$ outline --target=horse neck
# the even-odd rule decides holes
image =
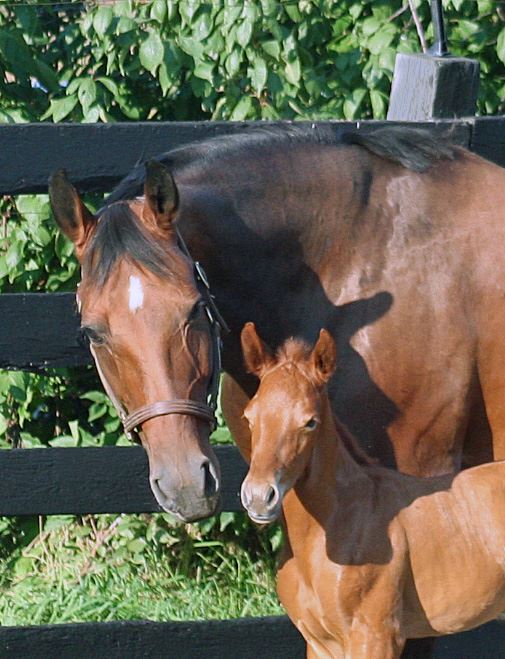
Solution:
[[[284,512],[288,523],[292,510],[300,520],[300,515],[309,517],[320,527],[329,516],[338,515],[338,510],[341,506],[347,509],[349,498],[357,488],[361,491],[371,483],[367,470],[357,463],[346,448],[342,435],[349,432],[334,417],[328,396],[325,392],[321,426],[305,476],[296,484],[290,500],[286,501]]]

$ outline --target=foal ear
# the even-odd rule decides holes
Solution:
[[[337,360],[337,353],[335,341],[329,332],[325,329],[321,329],[319,337],[311,355],[312,366],[317,380],[322,384],[327,383],[335,371]]]
[[[90,230],[95,224],[95,218],[81,200],[76,190],[68,180],[65,170],[61,169],[52,174],[49,181],[49,197],[54,217],[61,231],[73,242],[77,258],[81,261]]]
[[[241,341],[245,364],[247,371],[259,377],[261,377],[266,368],[274,363],[274,356],[270,348],[261,340],[256,331],[254,323],[248,321],[243,328],[241,334]]]
[[[144,188],[145,203],[144,219],[155,224],[157,228],[164,232],[170,228],[176,212],[178,204],[178,195],[176,185],[170,172],[164,165],[157,161],[149,161],[145,163],[146,173],[146,178]]]

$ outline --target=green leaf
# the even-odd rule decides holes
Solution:
[[[277,12],[279,4],[277,0],[261,0],[261,5],[264,16],[274,16]]]
[[[161,25],[163,24],[167,15],[167,4],[166,0],[154,0],[151,6],[150,14],[151,18],[155,20]]]
[[[104,391],[90,391],[81,395],[80,398],[83,400],[89,400],[96,403],[97,402],[102,403],[107,402],[108,398]]]
[[[394,39],[397,31],[394,25],[390,24],[386,24],[372,36],[367,42],[367,47],[372,54],[378,55],[390,45]]]
[[[253,23],[248,19],[244,19],[239,25],[237,29],[236,36],[238,43],[244,48],[247,46],[251,38],[253,30]]]
[[[238,121],[242,121],[246,118],[252,107],[252,101],[251,97],[244,95],[238,102],[235,106],[230,116],[230,120]]]
[[[360,26],[364,36],[368,37],[374,35],[380,28],[383,23],[374,17],[367,17]]]
[[[258,94],[261,94],[266,84],[267,78],[267,67],[265,61],[260,57],[258,55],[254,61],[254,65],[252,70],[251,79],[251,83],[253,87]]]
[[[299,23],[301,21],[302,17],[302,16],[298,8],[295,4],[291,4],[287,3],[285,4],[284,5],[284,9],[291,20],[295,22],[295,23]]]
[[[49,111],[45,113],[41,119],[52,116],[54,122],[58,122],[61,121],[69,115],[78,103],[78,99],[77,94],[73,94],[60,99],[51,99]]]
[[[62,435],[53,439],[48,442],[50,446],[55,447],[64,448],[75,447],[76,443],[73,437],[69,435]]]
[[[178,4],[179,11],[182,18],[187,24],[191,24],[194,16],[199,8],[200,0],[181,0]]]
[[[194,58],[196,60],[201,59],[204,53],[204,49],[202,44],[196,40],[190,37],[186,37],[180,36],[178,42],[179,40],[179,45],[182,51]]]
[[[96,99],[96,86],[94,80],[90,78],[83,78],[80,83],[79,88],[77,93],[79,101],[85,113],[86,113],[91,105]]]
[[[261,46],[265,52],[276,60],[278,60],[280,56],[280,47],[279,43],[275,40],[269,40],[261,42]]]
[[[163,43],[158,33],[154,32],[151,32],[145,41],[140,46],[139,56],[141,65],[148,70],[151,74],[155,75],[157,69],[163,60],[164,52],[164,48]]]
[[[93,403],[90,407],[88,415],[88,420],[90,423],[105,415],[108,411],[107,405],[103,403]]]
[[[118,20],[115,31],[117,35],[124,34],[133,31],[137,29],[137,23],[130,18],[125,16],[121,16]]]
[[[80,442],[79,441],[79,424],[78,420],[73,420],[68,423],[72,438],[73,438],[76,443]]]
[[[117,85],[112,79],[104,77],[98,77],[95,82],[100,82],[114,97],[119,96],[119,90]]]
[[[22,253],[20,252],[20,248],[17,243],[13,243],[8,249],[5,256],[5,261],[8,268],[12,271],[18,264],[22,258]]]
[[[500,32],[497,38],[496,49],[497,54],[499,59],[505,64],[505,26]]]
[[[194,21],[193,26],[193,34],[196,39],[203,41],[209,36],[211,32],[213,27],[213,23],[210,14],[206,12],[200,14],[198,18]]]
[[[140,553],[144,551],[146,547],[146,541],[142,538],[136,538],[127,543],[127,547],[128,551],[132,553],[136,554]]]
[[[194,71],[194,75],[202,79],[207,80],[213,85],[213,77],[214,63],[209,61],[199,61],[196,65]]]
[[[344,101],[343,108],[344,115],[346,119],[351,120],[357,118],[358,112],[367,92],[366,89],[359,88],[354,90],[351,94],[347,96],[346,100]]]
[[[234,77],[239,70],[242,58],[242,52],[238,48],[234,48],[225,63],[225,68],[230,77]]]
[[[103,36],[106,32],[110,25],[113,17],[113,11],[111,7],[107,6],[100,6],[95,12],[93,19],[93,26],[95,31],[99,36]]]
[[[370,92],[370,99],[372,107],[373,115],[374,119],[384,119],[386,115],[387,105],[387,99],[383,93],[373,88]]]
[[[300,60],[297,58],[287,63],[285,68],[286,78],[290,83],[296,85],[299,83],[301,76],[301,67]]]

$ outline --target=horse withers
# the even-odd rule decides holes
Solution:
[[[452,476],[422,479],[402,474],[371,463],[358,464],[348,451],[348,431],[333,415],[326,386],[336,367],[336,345],[330,334],[322,329],[313,350],[301,340],[290,339],[274,354],[259,338],[252,322],[242,330],[242,344],[247,368],[261,379],[259,389],[244,412],[252,430],[250,468],[241,490],[241,499],[251,518],[258,523],[270,523],[282,513],[286,540],[278,576],[278,593],[287,613],[308,642],[308,657],[386,659],[399,657],[406,639],[445,634],[469,629],[493,618],[505,608],[505,462],[485,464]]]
[[[50,181],[50,197],[54,215],[61,229],[72,241],[82,269],[82,278],[78,293],[82,331],[87,336],[102,380],[122,419],[126,432],[139,437],[148,454],[151,487],[160,507],[186,521],[207,517],[215,512],[219,502],[219,466],[209,443],[209,429],[214,420],[213,409],[207,405],[208,388],[216,379],[219,363],[211,313],[195,274],[195,264],[181,248],[173,222],[177,205],[177,193],[170,172],[157,163],[147,165],[147,174],[142,198],[117,202],[108,206],[96,217],[86,208],[63,171],[57,172]]]

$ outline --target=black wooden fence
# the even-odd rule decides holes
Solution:
[[[305,655],[303,640],[286,618],[263,618],[229,621],[153,623],[149,622],[128,622],[0,628],[0,658],[58,658],[119,659],[134,657],[193,659],[199,657],[213,658],[296,659]],[[217,122],[185,123],[140,123],[131,124],[89,125],[66,124],[0,125],[0,194],[14,194],[46,192],[48,175],[57,168],[65,167],[72,182],[82,191],[108,191],[136,162],[196,139],[249,129],[252,123]],[[0,515],[115,513],[151,512],[159,510],[149,488],[147,460],[142,449],[133,447],[11,450],[0,451]],[[78,320],[72,294],[2,294],[0,298],[0,368],[31,370],[90,363],[90,355],[77,339]],[[438,134],[451,130],[456,142],[505,167],[505,118],[492,117],[418,124]],[[434,657],[442,659],[494,659],[505,656],[505,631],[499,623],[492,623],[473,631],[437,640]],[[223,472],[223,510],[240,510],[238,494],[245,467],[235,447],[218,447],[217,452]],[[338,132],[351,127],[370,132],[384,126],[385,122],[364,121],[360,122],[323,122]]]

